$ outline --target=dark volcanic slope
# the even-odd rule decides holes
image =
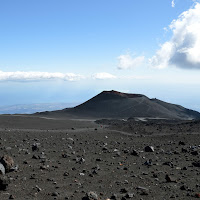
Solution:
[[[14,168],[3,175],[5,162],[0,161],[0,200],[6,200],[10,199],[19,200],[102,200],[110,199],[114,200],[168,200],[172,199],[181,200],[194,200],[200,197],[200,143],[199,139],[200,129],[200,121],[197,121],[168,124],[169,123],[162,124],[141,122],[137,123],[130,120],[126,122],[118,120],[104,120],[113,123],[109,127],[87,121],[62,119],[46,119],[39,117],[27,117],[15,116],[0,116],[0,157],[7,155],[11,156],[14,161]],[[87,198],[86,193],[90,195],[92,191],[94,198]]]
[[[59,111],[50,112],[46,112],[46,114],[61,115],[61,114],[67,116],[76,117],[111,118],[119,118],[140,117],[164,118],[177,119],[195,119],[200,118],[200,113],[185,108],[181,106],[168,103],[155,99],[150,99],[144,95],[138,94],[129,94],[117,92],[118,91],[105,91],[101,93],[84,103],[76,107]]]

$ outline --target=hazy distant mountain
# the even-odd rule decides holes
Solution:
[[[0,106],[0,114],[31,114],[36,112],[40,112],[49,111],[58,110],[66,108],[73,107],[79,104],[77,103],[40,103],[36,104],[26,104],[14,105],[4,106]]]
[[[85,118],[83,117],[92,118],[119,118],[140,117],[160,118],[177,119],[200,119],[200,113],[192,110],[190,110],[178,105],[167,103],[163,101],[156,99],[151,99],[144,95],[138,94],[130,94],[118,92],[113,90],[111,91],[104,91],[86,102],[73,108],[70,108],[58,111],[42,113],[40,114],[53,115],[63,116],[70,117],[76,117]]]

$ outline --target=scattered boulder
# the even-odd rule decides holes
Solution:
[[[200,167],[200,161],[196,161],[191,164],[196,167]]]
[[[81,157],[77,157],[76,159],[76,163],[83,164],[81,163],[85,163],[85,159]]]
[[[5,174],[5,166],[4,168],[3,164],[0,163],[0,174],[3,175]]]
[[[183,170],[187,170],[187,167],[185,166],[181,169]]]
[[[185,148],[182,148],[182,153],[187,153],[189,151]]]
[[[134,149],[133,148],[130,154],[135,156],[139,156],[139,153]]]
[[[179,188],[182,190],[187,190],[187,187],[184,185],[183,185]]]
[[[132,198],[136,195],[133,193],[127,193],[126,196],[126,198]]]
[[[32,159],[39,159],[39,156],[35,155],[34,156],[33,154]]]
[[[168,161],[169,162],[164,162],[163,165],[166,165],[172,167],[175,165],[173,163]]]
[[[177,180],[175,178],[167,174],[165,177],[166,181],[169,182],[175,182],[176,184]]]
[[[125,188],[122,188],[120,191],[120,193],[127,193],[129,191]]]
[[[149,193],[149,189],[144,187],[139,186],[136,188],[140,194],[141,195],[148,195]]]
[[[148,159],[150,160],[145,161],[144,165],[148,166],[152,166],[152,159]]]
[[[14,161],[13,161],[12,157],[8,156],[9,155],[5,155],[1,158],[0,163],[2,163],[5,168],[5,172],[9,172],[14,165]]]
[[[39,143],[34,143],[32,146],[32,151],[39,151]]]
[[[115,200],[117,200],[118,196],[117,194],[113,194],[110,198],[110,199]]]
[[[146,146],[144,150],[146,151],[144,152],[154,152],[154,147],[152,146]]]
[[[54,192],[50,195],[53,196],[55,197],[60,195],[56,192]]]
[[[9,183],[9,178],[8,180],[7,176],[0,176],[0,190],[5,190],[7,187]]]
[[[198,151],[192,151],[191,154],[194,155],[198,155]]]
[[[15,199],[15,198],[12,194],[11,196],[10,194],[9,199]]]
[[[69,176],[69,173],[68,172],[64,172],[63,176]]]
[[[82,198],[82,200],[98,200],[98,194],[97,196],[96,192],[91,191],[87,193],[85,197]]]
[[[179,145],[185,145],[185,142],[181,141],[179,141]]]

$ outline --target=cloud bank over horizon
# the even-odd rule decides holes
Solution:
[[[129,75],[125,76],[121,75],[114,75],[110,73],[105,72],[101,72],[85,76],[85,75],[78,74],[72,73],[65,73],[57,72],[53,73],[45,72],[30,72],[32,71],[26,72],[22,71],[10,72],[6,72],[0,71],[0,82],[5,81],[11,81],[26,82],[37,81],[41,81],[58,80],[74,82],[73,81],[89,80],[87,79],[96,80],[106,80],[125,79],[148,79],[151,77],[149,76],[141,76],[133,75],[135,76]]]
[[[0,71],[0,81],[36,81],[47,80],[60,79],[66,81],[75,81],[80,80],[84,78],[85,77],[79,74],[69,73],[63,73],[57,72],[53,73],[45,72],[36,72],[32,71],[28,72],[21,71],[11,72],[6,72]]]
[[[161,45],[161,47],[151,59],[149,59],[150,65],[156,68],[165,68],[169,66],[175,66],[179,68],[186,69],[200,69],[200,3],[196,2],[194,6],[180,15],[177,20],[173,20],[169,26],[169,28],[172,32],[172,36],[170,40]]]

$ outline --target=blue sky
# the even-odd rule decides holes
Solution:
[[[192,0],[142,0],[138,1],[130,0],[48,0],[19,0],[15,1],[7,0],[0,0],[0,105],[9,105],[23,103],[76,102],[82,102],[102,91],[114,89],[124,92],[141,93],[167,101],[185,106],[200,111],[200,95],[198,91],[200,87],[200,45],[200,2]]]

